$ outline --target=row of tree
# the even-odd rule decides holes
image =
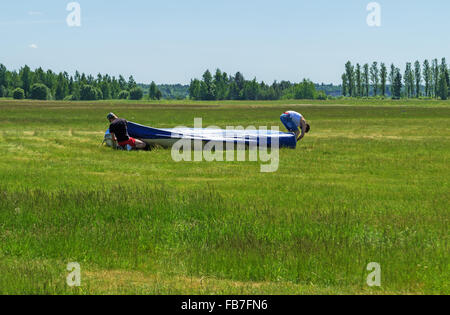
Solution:
[[[70,76],[67,72],[56,73],[50,70],[44,71],[41,67],[33,71],[26,65],[18,71],[10,71],[2,64],[0,64],[0,97],[13,97],[19,99],[24,98],[46,100],[50,99],[61,100],[93,100],[126,99],[139,100],[143,98],[144,92],[141,87],[137,84],[132,75],[127,81],[121,74],[118,78],[99,74],[95,77],[91,75],[81,74],[76,71],[74,76]],[[149,87],[147,96],[151,99],[161,99],[162,95],[156,84],[152,82]]]
[[[268,100],[291,99],[325,99],[329,96],[339,96],[336,90],[341,89],[342,95],[350,97],[390,96],[395,99],[403,97],[423,97],[447,99],[449,95],[450,80],[449,75],[450,71],[444,57],[439,64],[436,58],[430,63],[427,59],[421,64],[418,60],[413,64],[407,63],[402,76],[401,70],[392,64],[389,70],[384,63],[360,64],[353,65],[350,61],[345,64],[345,72],[342,76],[342,86],[326,85],[317,85],[306,79],[299,83],[292,83],[288,81],[275,82],[270,85],[254,80],[246,80],[239,71],[232,77],[218,68],[213,76],[209,70],[204,73],[201,80],[193,78],[189,86],[175,85],[157,86],[154,81],[149,85],[137,84],[132,75],[127,81],[121,74],[118,78],[99,74],[95,77],[91,75],[80,74],[77,70],[72,77],[66,72],[56,73],[50,70],[44,71],[41,67],[33,71],[26,65],[18,71],[9,71],[4,65],[0,64],[0,97],[13,97],[17,99],[27,98],[45,100],[49,99],[62,100],[96,100],[123,99],[140,100],[145,96],[153,100],[158,100],[164,97],[182,99],[188,97],[195,100]]]
[[[290,99],[309,99],[326,98],[324,91],[317,91],[314,83],[305,79],[300,83],[294,84],[288,81],[275,82],[271,85],[261,82],[257,82],[256,79],[250,80],[246,80],[242,74],[238,71],[234,76],[230,76],[226,73],[217,68],[214,77],[208,69],[204,73],[201,80],[197,79],[192,79],[189,88],[189,98],[196,100],[269,100]]]
[[[384,63],[373,62],[372,65],[367,64],[361,65],[357,63],[355,67],[349,60],[345,66],[345,71],[342,77],[342,95],[350,97],[359,97],[380,96],[385,97],[389,95],[394,99],[398,99],[402,97],[410,98],[417,97],[439,98],[446,100],[449,96],[450,79],[449,75],[450,71],[444,57],[440,64],[436,58],[430,63],[427,59],[421,64],[418,60],[413,64],[409,62],[406,65],[405,70],[402,77],[401,70],[392,63],[389,70]]]

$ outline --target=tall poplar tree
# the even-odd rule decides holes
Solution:
[[[419,61],[417,61],[415,62],[414,71],[415,80],[416,90],[416,98],[419,98],[421,95],[420,91],[421,87],[422,77],[421,69],[421,65]]]
[[[351,63],[352,62],[348,61],[345,66],[346,71],[347,83],[348,93],[350,97],[353,97],[354,95],[354,89],[355,85],[354,80],[354,68]]]
[[[356,96],[361,97],[363,93],[362,88],[362,82],[361,71],[361,67],[359,63],[358,64],[357,62],[355,75],[356,79]]]
[[[432,78],[432,74],[429,61],[427,60],[425,60],[423,64],[423,76],[425,83],[425,95],[426,97],[430,97],[431,95],[431,88]]]
[[[436,99],[438,96],[438,92],[439,74],[439,69],[438,60],[436,59],[435,58],[432,62],[432,78],[433,82],[432,87],[433,95]]]
[[[366,63],[363,68],[364,69],[363,73],[364,85],[365,93],[364,93],[366,97],[369,97],[370,86],[369,79],[369,65]]]
[[[393,96],[393,89],[394,81],[396,76],[396,72],[397,70],[394,64],[391,64],[390,69],[389,77],[390,87],[390,92],[392,98]]]
[[[385,64],[383,63],[381,63],[380,77],[381,79],[381,94],[384,98],[386,95],[386,91],[387,73],[387,69]]]
[[[373,62],[373,63],[370,69],[370,78],[373,90],[373,96],[375,96],[375,98],[378,94],[379,82],[379,75],[378,62]]]

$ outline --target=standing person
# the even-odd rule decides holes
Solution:
[[[142,141],[137,139],[135,139],[129,136],[127,126],[127,120],[118,118],[118,116],[111,112],[106,118],[110,121],[110,125],[109,129],[113,140],[117,142],[119,146],[124,147],[128,147],[132,149],[134,148],[136,149],[147,150],[149,149],[149,145]]]
[[[309,133],[310,129],[310,125],[306,122],[305,118],[300,114],[294,111],[288,111],[284,113],[283,113],[280,118],[282,123],[286,127],[289,132],[291,132],[295,133],[297,141],[299,141],[303,139],[306,133]]]

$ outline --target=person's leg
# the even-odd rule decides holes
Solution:
[[[147,148],[147,144],[144,142],[138,139],[135,139],[135,147],[138,149],[142,150]]]
[[[283,124],[288,131],[289,132],[295,133],[298,129],[293,121],[290,117],[290,116],[286,114],[282,114],[284,115],[281,115],[280,119]]]
[[[143,141],[138,139],[135,139],[135,148],[139,150],[149,151],[151,150],[151,146]]]

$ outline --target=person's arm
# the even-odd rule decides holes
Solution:
[[[299,129],[299,134],[301,129],[301,134],[298,138],[297,141],[301,141],[304,137],[306,133],[306,122],[304,118],[302,118]]]

